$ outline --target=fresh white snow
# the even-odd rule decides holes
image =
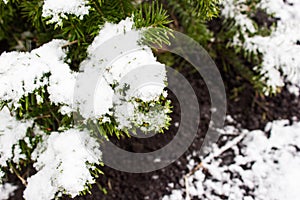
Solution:
[[[145,131],[156,131],[161,130],[169,119],[167,114],[170,110],[162,108],[156,109],[153,108],[154,112],[144,113],[140,112],[138,108],[139,104],[134,100],[138,98],[145,102],[156,101],[161,95],[165,94],[166,71],[165,66],[157,61],[149,47],[139,44],[141,32],[134,29],[134,23],[132,18],[127,18],[121,21],[117,24],[107,23],[106,22],[88,49],[88,58],[81,64],[80,68],[84,75],[78,85],[90,85],[96,80],[90,80],[91,84],[86,84],[87,77],[94,77],[93,74],[99,74],[97,84],[95,90],[81,89],[78,91],[83,93],[82,97],[94,98],[92,102],[98,102],[92,106],[85,104],[79,104],[79,110],[85,118],[92,118],[93,116],[102,117],[106,114],[111,115],[116,119],[119,129],[131,129],[134,125],[138,127],[145,123],[149,124],[148,128],[140,127]],[[82,99],[78,102],[88,102],[88,99]],[[113,89],[112,85],[117,85]],[[127,84],[130,87],[126,88]]]
[[[99,148],[99,142],[92,138],[87,130],[70,129],[61,133],[53,132],[48,136],[44,136],[44,140],[33,153],[33,159],[36,160],[34,167],[38,172],[27,179],[28,185],[24,192],[24,198],[28,200],[49,200],[54,198],[57,192],[59,197],[62,194],[68,194],[74,197],[86,188],[86,184],[90,183],[91,184],[95,182],[94,177],[90,174],[90,169],[93,169],[92,165],[100,163],[102,154]]]
[[[44,86],[48,86],[47,88],[50,95],[50,100],[55,104],[62,104],[71,105],[73,98],[73,92],[77,73],[71,71],[68,65],[64,61],[66,55],[61,46],[65,44],[66,40],[52,40],[52,41],[30,52],[4,52],[0,57],[0,99],[3,101],[7,101],[16,108],[20,107],[19,101],[22,97],[27,95]],[[46,77],[46,74],[50,74],[50,77]]]
[[[147,73],[148,77],[151,77],[155,83],[154,85],[149,84],[147,89],[139,88],[135,92],[133,91],[126,92],[133,95],[126,98],[137,97],[146,102],[153,100],[162,94],[165,86],[166,74],[165,66],[157,61],[156,57],[153,54],[151,49],[147,46],[138,44],[140,37],[141,31],[135,30],[134,27],[134,23],[132,18],[126,18],[125,20],[121,20],[118,24],[105,23],[101,29],[98,36],[96,36],[92,44],[89,46],[88,51],[89,58],[81,64],[81,70],[85,70],[99,67],[104,80],[109,84],[120,83],[126,79],[126,83],[133,86],[142,80],[135,80],[139,78],[137,75],[144,75],[143,73]],[[108,52],[105,47],[115,45],[113,48],[113,52]],[[144,69],[137,72],[139,74],[130,74],[131,73],[139,68]],[[154,66],[148,71],[144,66]],[[129,74],[133,76],[128,78],[125,76]],[[130,32],[128,37],[126,37],[126,32],[127,34]],[[127,45],[129,42],[134,44]],[[119,43],[115,42],[116,39]],[[150,94],[149,91],[153,91]]]
[[[49,23],[56,23],[59,25],[63,24],[62,23],[62,19],[67,18],[67,15],[74,15],[80,18],[82,20],[85,14],[86,16],[89,12],[90,6],[86,5],[88,4],[88,0],[44,0],[43,8],[42,12],[42,16],[46,18],[50,18]]]

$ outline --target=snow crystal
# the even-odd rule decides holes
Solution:
[[[289,92],[296,95],[297,96],[299,96],[300,94],[300,90],[298,86],[292,85],[288,85],[287,88]]]
[[[178,128],[180,123],[179,122],[175,122],[174,125],[177,129]]]
[[[42,144],[41,142],[33,154],[33,159],[36,159],[34,166],[38,172],[34,175],[28,178],[28,185],[24,192],[24,198],[32,200],[38,199],[41,200],[46,200],[53,199],[56,193],[63,194],[68,194],[74,197],[79,194],[79,192],[84,190],[87,183],[94,183],[94,179],[90,173],[89,168],[91,168],[90,164],[99,164],[101,157],[101,152],[99,149],[99,144],[95,139],[91,137],[89,132],[75,129],[70,129],[62,133],[52,132],[49,136],[45,136]]]
[[[58,25],[62,25],[62,19],[67,18],[67,15],[74,15],[80,18],[82,20],[85,14],[86,16],[89,12],[90,6],[87,5],[89,1],[85,0],[44,0],[44,3],[42,12],[42,16],[46,18],[50,18],[49,23],[57,23]]]
[[[44,100],[41,95],[37,94],[35,94],[36,98],[37,104],[41,104],[45,101]]]
[[[25,138],[26,136],[27,129],[32,126],[32,122],[30,121],[17,121],[11,114],[7,107],[4,107],[0,112],[0,122],[1,120],[0,127],[0,166],[4,166],[3,167],[7,166],[6,162],[8,161],[12,161],[16,163],[18,163],[19,159],[24,157],[21,155],[21,151],[18,145],[19,145],[19,141]]]
[[[17,188],[17,186],[15,186],[9,183],[5,183],[4,185],[0,185],[0,200],[4,200],[9,199],[10,196],[13,195],[14,192]]]
[[[242,199],[253,200],[251,199],[264,200],[283,200],[281,199],[291,200],[298,199],[300,193],[299,189],[300,185],[300,173],[299,169],[300,165],[300,156],[299,152],[300,142],[300,122],[289,125],[288,120],[270,122],[265,129],[270,131],[270,138],[267,138],[265,132],[259,130],[251,131],[246,131],[245,137],[241,143],[240,147],[240,151],[235,151],[234,163],[227,165],[222,165],[221,159],[209,155],[203,159],[202,168],[187,178],[188,188],[176,189],[172,191],[171,195],[164,196],[162,200],[184,199],[186,189],[188,190],[191,197],[197,197],[201,199],[207,199],[220,200],[225,198],[231,200]],[[210,154],[212,154],[220,149],[217,149]],[[188,195],[185,199],[189,199]],[[212,159],[207,159],[208,156]],[[207,172],[210,174],[208,177]]]

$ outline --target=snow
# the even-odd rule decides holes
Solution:
[[[164,87],[165,89],[166,73],[165,66],[157,61],[149,47],[139,44],[141,32],[134,29],[134,23],[131,17],[122,20],[117,24],[105,23],[92,43],[88,48],[88,58],[80,65],[80,69],[84,75],[80,79],[78,85],[80,95],[78,95],[79,109],[81,113],[85,118],[102,117],[109,115],[114,117],[118,124],[118,129],[130,129],[133,125],[139,127],[145,122],[150,125],[148,128],[140,127],[144,130],[161,130],[169,119],[167,115],[168,109],[163,108],[154,112],[146,113],[141,113],[138,109],[138,104],[134,99],[139,99],[145,102],[157,101],[161,95],[165,94]],[[97,83],[94,90],[83,89],[85,83],[87,87],[94,83]],[[98,102],[93,105],[81,103],[83,102]],[[93,100],[84,99],[86,98],[93,98]],[[100,74],[96,78],[94,74]],[[111,85],[116,85],[115,89]],[[88,79],[89,83],[86,83]]]
[[[37,55],[29,53],[17,52],[12,52],[8,53],[3,53],[0,58],[0,82],[1,86],[0,91],[0,99],[4,101],[11,101],[17,107],[18,107],[17,103],[22,96],[27,95],[43,85],[44,85],[43,81],[39,81],[47,71],[47,64],[42,61]],[[35,80],[39,80],[36,82],[35,84]]]
[[[7,107],[4,107],[0,112],[0,122],[1,120],[0,127],[0,167],[6,167],[7,165],[7,161],[12,161],[16,163],[18,163],[20,158],[21,158],[25,157],[21,153],[19,146],[19,141],[25,138],[26,136],[27,129],[32,126],[32,122],[30,121],[17,121],[11,114]]]
[[[246,0],[225,0],[221,2],[224,7],[221,10],[221,15],[223,16],[227,19],[229,18],[233,18],[236,22],[236,24],[240,27],[239,32],[240,30],[241,34],[247,34],[247,32],[252,33],[254,33],[256,30],[254,25],[251,19],[248,18],[247,14],[243,13],[249,8],[244,4],[246,4]]]
[[[182,185],[182,188],[173,189],[170,195],[164,195],[163,200],[189,199],[191,197],[197,197],[201,199],[221,200],[225,198],[231,200],[242,199],[253,200],[251,199],[264,200],[291,200],[298,199],[300,193],[299,189],[300,185],[300,155],[299,151],[300,143],[300,122],[294,122],[291,126],[288,120],[271,121],[266,127],[266,131],[270,131],[270,137],[268,138],[265,132],[258,130],[251,131],[245,130],[240,131],[236,129],[235,132],[240,132],[239,137],[244,137],[237,148],[237,144],[230,147],[233,151],[235,155],[233,164],[222,164],[222,153],[219,157],[217,152],[224,147],[215,147],[211,153],[202,159],[202,168],[187,178],[188,187],[186,188]],[[189,165],[190,170],[196,166],[195,162],[190,162]],[[225,146],[232,143],[230,139]],[[188,197],[184,192],[188,190]],[[208,171],[209,175],[204,172]]]
[[[265,9],[268,14],[273,16],[278,19],[276,27],[272,27],[270,36],[262,36],[257,34],[255,29],[254,22],[250,19],[249,14],[251,10],[247,5],[247,1],[243,0],[227,0],[223,2],[224,8],[221,13],[226,18],[233,18],[235,21],[237,26],[241,27],[240,32],[234,36],[232,46],[240,46],[249,51],[256,53],[260,52],[263,56],[263,60],[261,66],[257,66],[256,68],[263,76],[262,80],[264,81],[271,90],[265,88],[264,92],[268,95],[271,92],[275,92],[278,87],[284,86],[285,80],[290,82],[294,85],[298,87],[300,86],[300,59],[299,55],[300,47],[297,43],[300,39],[300,23],[299,25],[300,16],[299,12],[300,6],[300,2],[296,0],[288,0],[284,2],[283,0],[261,0],[256,7],[258,8]],[[295,94],[299,94],[299,89],[297,90],[293,90]],[[250,33],[256,33],[254,36],[250,36]]]
[[[52,41],[44,45],[39,48],[32,51],[31,53],[39,55],[41,59],[45,60],[45,62],[48,62],[48,72],[52,75],[50,75],[47,89],[50,95],[50,99],[53,103],[57,105],[61,104],[72,105],[74,88],[77,75],[77,73],[72,71],[69,66],[69,65],[65,63],[66,53],[61,47],[67,42],[64,40],[52,40]]]
[[[135,77],[129,77],[126,83],[132,86],[142,81],[140,80],[132,80],[138,78],[140,78],[136,75],[145,75],[139,73],[144,73],[151,77],[156,84],[154,85],[149,84],[147,88],[143,88],[136,90],[133,97],[138,97],[144,101],[149,101],[153,100],[162,94],[165,86],[166,75],[165,66],[157,61],[149,47],[144,45],[139,45],[140,35],[139,31],[134,30],[134,23],[131,17],[121,21],[117,24],[107,23],[106,22],[100,31],[98,36],[96,36],[92,44],[89,46],[88,51],[89,59],[81,64],[81,71],[99,66],[99,71],[103,72],[103,78],[109,84],[119,83],[127,78],[128,74]],[[106,45],[110,46],[116,44],[113,40],[117,40],[121,43],[114,47],[114,52],[107,52]],[[131,46],[127,45],[128,39],[133,40],[129,42],[136,43]],[[130,38],[125,36],[127,32],[130,32]],[[150,69],[142,66],[154,66]],[[141,70],[134,72],[140,68]],[[111,42],[107,44],[108,40]],[[119,37],[123,35],[125,37]],[[134,74],[135,72],[140,74]],[[132,91],[127,93],[133,93]],[[144,78],[146,77],[140,76]]]
[[[71,71],[69,67],[64,61],[66,55],[61,46],[67,42],[63,40],[54,40],[28,53],[18,52],[3,53],[0,57],[1,68],[0,69],[0,81],[2,86],[0,90],[0,99],[8,102],[9,106],[15,109],[19,107],[19,99],[31,93],[36,94],[37,99],[40,104],[43,100],[40,95],[35,93],[36,89],[46,86],[50,95],[49,98],[52,103],[58,105],[62,105],[61,112],[69,115],[72,111],[75,82],[78,74]],[[58,191],[66,193],[75,196],[81,191],[85,189],[85,184],[94,182],[93,178],[89,171],[89,167],[86,162],[92,163],[99,163],[101,153],[95,140],[89,137],[89,133],[71,129],[61,134],[57,133],[52,133],[44,142],[39,144],[41,147],[35,150],[37,161],[34,166],[39,172],[28,179],[28,186],[23,194],[26,199],[52,199]],[[0,118],[1,122],[0,129],[1,133],[0,138],[0,166],[6,166],[6,161],[12,160],[13,162],[18,163],[19,159],[24,158],[18,145],[19,140],[26,139],[26,132],[27,128],[32,126],[32,122],[17,121],[10,113],[6,106],[0,113]],[[36,133],[44,136],[46,133]],[[46,149],[44,153],[41,149],[42,147]],[[92,156],[98,156],[97,159]],[[44,76],[49,73],[48,77]],[[67,156],[71,157],[68,160]]]
[[[57,23],[58,25],[62,25],[62,19],[67,19],[67,15],[74,15],[78,17],[80,18],[78,19],[83,19],[84,15],[87,15],[89,12],[90,6],[87,5],[89,1],[85,0],[44,0],[43,8],[42,12],[42,16],[46,18],[50,18],[51,19],[47,22],[50,23]]]
[[[17,186],[15,186],[9,183],[5,183],[4,185],[0,185],[0,200],[5,200],[9,199],[10,196],[13,195],[14,192],[17,188]]]
[[[101,152],[99,148],[99,144],[95,139],[91,137],[89,132],[85,130],[81,131],[77,129],[70,129],[62,133],[52,132],[49,136],[45,136],[42,144],[41,142],[33,154],[33,159],[35,159],[34,167],[38,172],[27,179],[28,185],[24,192],[24,198],[30,200],[46,200],[53,199],[58,191],[58,195],[64,194],[68,194],[74,197],[79,194],[79,192],[84,190],[87,183],[94,183],[95,181],[89,170],[92,168],[92,164],[99,164],[101,159]]]
[[[171,194],[169,195],[171,196],[165,196],[161,199],[164,200],[181,200],[183,199],[182,194],[183,196],[183,192],[180,190],[173,190]]]
[[[132,18],[127,17],[126,19],[122,20],[117,24],[107,22],[102,26],[100,31],[98,35],[94,38],[94,40],[90,46],[88,48],[88,53],[90,56],[97,53],[96,52],[97,48],[102,44],[116,36],[121,34],[125,34],[125,33],[130,31],[133,29],[134,23]]]
[[[52,40],[52,41],[30,52],[4,52],[0,57],[0,100],[7,101],[16,108],[20,107],[19,101],[22,97],[34,92],[34,91],[47,85],[48,92],[50,93],[50,99],[55,105],[61,104],[72,105],[73,97],[73,91],[77,74],[71,71],[68,65],[64,61],[66,55],[61,46],[67,42],[64,40]],[[48,78],[44,76],[50,72],[50,77]]]
[[[100,117],[106,114],[110,114],[110,110],[113,106],[113,102],[112,100],[114,91],[101,75],[102,73],[101,69],[96,67],[85,67],[85,69],[81,72],[77,78],[76,83],[76,88],[74,96],[74,105],[79,111],[82,116],[86,119],[95,119]]]

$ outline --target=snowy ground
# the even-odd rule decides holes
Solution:
[[[278,120],[267,124],[265,131],[257,130],[251,131],[238,129],[233,126],[228,126],[218,132],[222,135],[221,140],[226,141],[220,145],[214,144],[209,154],[205,157],[201,158],[202,162],[198,163],[188,155],[190,161],[188,166],[189,172],[180,180],[180,184],[174,183],[170,183],[168,187],[173,188],[171,194],[164,196],[162,200],[187,200],[196,197],[200,199],[219,200],[223,199],[238,200],[296,200],[300,195],[300,122],[295,122],[291,124],[286,120]],[[9,184],[5,184],[0,189],[0,200],[6,200],[12,192],[17,188]],[[227,158],[229,154],[234,155],[232,160]]]
[[[217,200],[222,199],[241,200],[292,200],[299,199],[300,193],[300,124],[298,121],[291,124],[286,120],[281,120],[268,123],[264,131],[256,130],[252,131],[244,130],[239,130],[232,126],[225,127],[224,130],[220,130],[223,140],[228,140],[225,144],[219,147],[215,144],[210,152],[205,158],[201,158],[202,162],[198,163],[191,159],[188,167],[190,172],[182,178],[178,188],[172,190],[171,194],[163,197],[163,200],[174,200],[191,199],[195,197],[202,199]],[[225,156],[233,152],[233,160],[228,161]],[[169,186],[174,187],[175,183],[170,183]]]

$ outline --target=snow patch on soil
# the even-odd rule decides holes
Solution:
[[[255,200],[291,200],[298,199],[300,195],[299,189],[300,185],[300,122],[289,125],[289,121],[285,120],[279,120],[267,124],[265,131],[256,130],[252,131],[244,130],[241,131],[235,130],[238,134],[243,136],[243,140],[218,156],[210,156],[223,149],[214,144],[212,152],[206,157],[202,159],[201,168],[190,176],[187,176],[186,182],[187,186],[185,186],[184,179],[181,180],[182,188],[174,189],[171,194],[163,197],[163,200],[176,200],[189,199],[192,197],[197,197],[201,199],[219,200],[224,199],[237,200],[235,199]],[[225,154],[229,151],[234,152],[234,157],[232,162],[228,164],[224,163],[225,159]],[[190,163],[188,167],[191,171],[196,165],[194,160],[190,160]],[[229,140],[224,146],[228,145],[231,141]],[[226,134],[226,130],[221,133]],[[268,133],[271,136],[267,137]]]

